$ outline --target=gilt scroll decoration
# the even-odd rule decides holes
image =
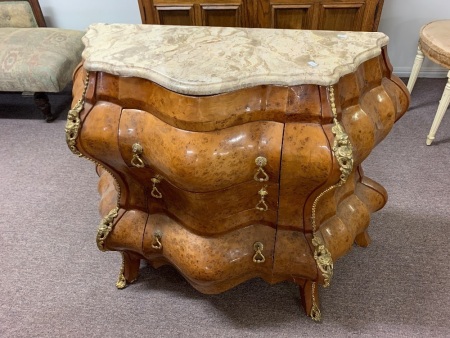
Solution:
[[[332,151],[338,163],[341,174],[337,183],[329,187],[315,198],[312,208],[311,219],[312,230],[313,234],[312,243],[314,247],[314,256],[317,266],[323,277],[324,281],[324,287],[329,287],[333,273],[333,262],[331,254],[327,248],[322,238],[317,235],[317,225],[315,220],[317,204],[324,195],[338,187],[342,186],[347,180],[353,169],[353,148],[348,136],[343,127],[338,120],[336,107],[334,90],[333,86],[329,86],[328,91],[331,110],[333,117],[333,123],[332,132],[334,136]],[[321,317],[321,313],[313,296],[311,316],[315,321],[320,321]],[[313,289],[317,286],[313,282]]]
[[[89,72],[86,72],[83,91],[81,97],[77,102],[74,107],[69,110],[65,129],[66,137],[66,141],[70,150],[77,156],[86,158],[94,163],[98,166],[100,166],[112,176],[115,182],[115,186],[117,190],[117,205],[101,220],[96,238],[98,248],[102,251],[106,251],[105,245],[105,241],[109,234],[112,230],[114,225],[114,220],[118,215],[120,195],[121,195],[120,186],[112,173],[98,162],[91,158],[85,156],[77,149],[76,143],[82,123],[80,118],[80,114],[83,110],[85,108],[86,94],[89,83]]]

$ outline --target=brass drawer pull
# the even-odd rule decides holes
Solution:
[[[268,209],[268,207],[265,201],[265,196],[269,194],[265,188],[268,186],[265,186],[258,191],[258,193],[261,197],[259,202],[258,203],[255,208],[260,211],[267,211]]]
[[[162,244],[161,242],[162,238],[162,233],[160,231],[156,231],[154,234],[153,239],[152,245],[151,245],[153,249],[160,250],[161,250],[163,245]]]
[[[135,167],[139,168],[143,168],[144,167],[144,163],[140,157],[141,154],[142,156],[143,150],[142,146],[138,143],[134,143],[132,146],[133,156],[131,162],[131,164]]]
[[[155,197],[153,198],[158,198],[158,199],[162,198],[162,194],[161,193],[158,189],[156,185],[161,182],[162,178],[160,175],[157,175],[151,179],[151,181],[153,184],[153,186],[151,192],[151,196]]]
[[[260,156],[255,159],[255,162],[258,167],[258,168],[255,174],[254,175],[254,180],[260,182],[264,182],[269,180],[269,176],[268,175],[263,168],[267,163],[267,159],[264,157]]]
[[[263,263],[265,262],[265,258],[263,254],[262,255],[262,251],[264,247],[262,243],[260,242],[255,242],[253,246],[255,253],[255,254],[253,257],[253,262],[258,264]]]

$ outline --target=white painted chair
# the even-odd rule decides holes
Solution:
[[[449,70],[447,74],[448,79],[433,122],[429,134],[428,133],[426,144],[430,146],[435,138],[435,135],[445,113],[450,103],[450,20],[441,20],[437,21],[434,21],[423,26],[420,31],[418,49],[410,77],[407,85],[408,91],[412,92],[414,86],[425,56],[432,61],[444,67]]]

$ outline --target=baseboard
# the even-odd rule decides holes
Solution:
[[[419,77],[430,78],[443,78],[447,77],[447,75],[448,71],[444,69],[428,68],[422,68],[420,72],[419,73]],[[394,67],[394,71],[393,69],[394,74],[400,77],[409,78],[411,72],[411,68],[409,67]]]

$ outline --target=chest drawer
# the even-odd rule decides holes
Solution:
[[[273,263],[273,252],[275,237],[275,229],[256,223],[251,224],[247,227],[218,236],[211,237],[197,236],[181,226],[177,222],[166,215],[157,213],[149,215],[145,229],[142,245],[144,257],[151,261],[156,261],[160,264],[170,264],[176,267],[189,281],[197,289],[206,293],[219,293],[249,278],[256,277],[269,278]]]
[[[140,163],[143,171],[149,170],[158,173],[173,185],[183,190],[194,192],[207,192],[216,191],[249,181],[255,181],[255,174],[265,182],[278,183],[283,127],[283,123],[259,121],[209,132],[195,132],[179,129],[163,122],[148,112],[132,109],[123,109],[120,120],[119,131],[119,146],[122,157],[126,164],[132,167],[133,156],[137,155],[132,145],[140,144],[139,160],[133,160],[136,164]],[[264,157],[266,161],[263,165],[259,165],[254,161],[259,157]]]

